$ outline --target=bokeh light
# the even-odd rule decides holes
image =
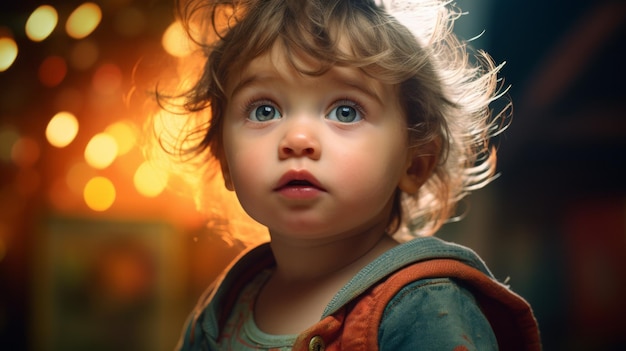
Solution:
[[[62,82],[65,77],[67,73],[67,65],[65,61],[62,57],[56,56],[50,56],[43,61],[39,68],[38,72],[38,76],[41,83],[45,86],[49,87],[53,87],[58,85]]]
[[[73,193],[77,195],[81,195],[83,191],[84,187],[90,179],[96,176],[96,171],[85,162],[78,162],[73,165],[70,168],[67,172],[65,177],[65,181],[68,187]]]
[[[84,154],[85,160],[89,165],[97,169],[103,169],[111,165],[117,156],[118,148],[117,144],[114,138],[107,133],[100,133],[93,136],[86,146]]]
[[[101,94],[107,95],[112,94],[119,90],[122,84],[123,77],[120,68],[114,64],[109,63],[101,65],[94,74],[92,81],[92,86],[95,91]]]
[[[179,21],[174,21],[176,22],[171,23],[164,33],[162,37],[162,45],[165,51],[169,54],[175,57],[183,57],[188,55],[192,53],[194,49],[194,45],[189,39],[183,26]]]
[[[86,2],[75,9],[68,18],[66,24],[66,31],[69,36],[76,39],[81,39],[90,35],[98,26],[102,18],[102,12],[100,8],[97,4],[90,2]]]
[[[35,139],[28,137],[21,136],[14,144],[12,148],[11,157],[14,163],[19,166],[24,168],[32,166],[38,161],[40,154],[40,147],[38,143]]]
[[[17,57],[18,52],[18,48],[16,42],[12,38],[4,37],[0,39],[0,72],[6,71],[13,63]]]
[[[12,152],[14,144],[19,140],[20,136],[18,132],[14,127],[9,126],[5,126],[0,129],[0,160],[4,162],[12,162]]]
[[[167,185],[168,179],[168,174],[161,169],[153,166],[151,162],[147,161],[140,165],[136,171],[133,179],[135,187],[139,193],[147,197],[155,197],[162,193]]]
[[[85,202],[89,208],[95,211],[105,211],[110,208],[115,201],[116,197],[116,190],[114,185],[107,177],[98,176],[89,180],[85,186],[83,196]]]
[[[77,135],[79,129],[79,125],[78,121],[74,115],[68,112],[63,111],[58,113],[52,117],[47,126],[45,133],[47,139],[50,144],[56,147],[61,148],[65,147],[73,141]]]
[[[69,55],[69,59],[71,67],[75,69],[83,71],[88,69],[92,67],[96,62],[99,56],[99,48],[96,42],[87,39],[77,42],[71,50]]]
[[[117,144],[118,148],[118,156],[124,155],[130,151],[136,143],[137,137],[137,131],[135,126],[131,122],[127,121],[119,121],[112,124],[105,129],[105,132],[110,135],[114,138]]]
[[[29,39],[36,42],[42,41],[48,37],[51,34],[58,23],[58,15],[56,9],[49,5],[42,5],[35,9],[31,14],[26,22],[25,29],[26,34]]]

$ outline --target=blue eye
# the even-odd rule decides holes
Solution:
[[[360,121],[362,119],[361,114],[355,107],[347,105],[338,105],[337,107],[333,108],[330,112],[327,117],[331,120],[336,121],[343,123],[352,123]]]
[[[263,122],[268,121],[282,117],[280,113],[273,105],[264,104],[256,107],[252,109],[248,117],[250,120],[254,121]]]

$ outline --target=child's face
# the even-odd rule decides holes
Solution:
[[[410,158],[407,148],[407,128],[395,89],[366,76],[359,69],[336,67],[319,77],[304,75],[293,69],[280,46],[276,44],[271,51],[255,59],[226,86],[228,105],[225,112],[223,127],[223,156],[222,164],[227,186],[235,191],[243,207],[249,215],[269,228],[271,233],[306,239],[318,239],[357,234],[378,225],[387,226],[395,192],[401,179],[406,176]]]

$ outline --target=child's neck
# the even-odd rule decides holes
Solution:
[[[328,278],[336,275],[355,274],[362,268],[381,254],[397,244],[383,229],[372,228],[369,234],[344,238],[326,242],[306,243],[299,241],[285,240],[279,236],[273,236],[271,246],[277,263],[276,267],[275,276],[294,283]]]
[[[271,334],[297,334],[319,321],[324,310],[333,297],[357,272],[384,252],[398,244],[382,230],[369,235],[352,237],[327,243],[311,245],[304,245],[272,236],[272,249],[277,262],[276,269],[257,297],[255,308],[255,321],[260,329]]]

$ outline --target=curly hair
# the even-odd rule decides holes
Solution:
[[[202,174],[195,184],[203,184],[219,170],[219,160],[222,155],[221,133],[224,113],[228,100],[223,87],[234,72],[240,71],[253,59],[267,52],[279,41],[285,49],[288,60],[300,72],[310,75],[322,75],[334,66],[356,67],[379,81],[398,87],[399,100],[406,118],[409,147],[417,150],[436,141],[439,146],[437,164],[432,174],[416,195],[410,195],[397,190],[393,215],[389,222],[389,233],[395,233],[397,240],[406,241],[417,235],[431,235],[455,213],[456,204],[471,191],[488,183],[495,175],[495,151],[489,139],[505,127],[508,105],[499,113],[492,113],[489,104],[505,95],[497,75],[501,66],[496,66],[488,55],[482,51],[470,52],[468,45],[457,38],[451,29],[454,21],[461,13],[448,2],[436,0],[375,1],[361,0],[179,0],[177,4],[179,18],[190,36],[200,49],[204,61],[198,77],[179,94],[156,93],[161,106],[178,104],[179,118],[187,117],[185,126],[175,138],[176,142],[164,142],[163,134],[158,135],[164,148],[178,156],[187,156],[186,161],[194,159]],[[320,63],[313,71],[310,67],[299,67],[295,55],[305,55]],[[349,43],[349,50],[340,47],[340,43]]]

